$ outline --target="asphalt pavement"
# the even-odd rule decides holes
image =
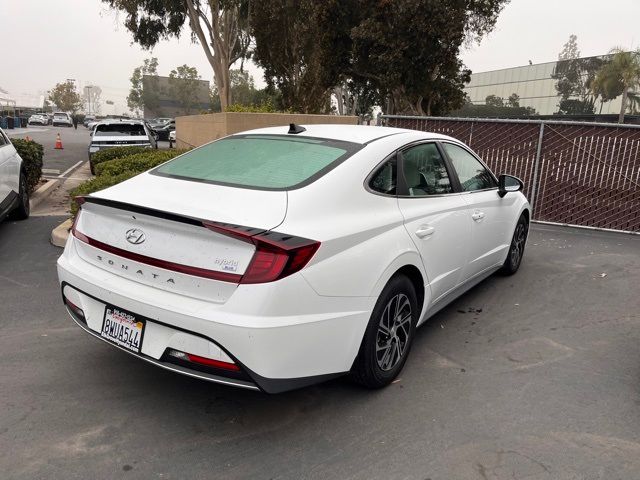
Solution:
[[[50,216],[0,224],[0,477],[4,479],[212,479],[403,479],[434,480],[555,479],[640,479],[640,237],[534,225],[522,268],[514,277],[491,277],[445,309],[419,330],[410,357],[399,381],[380,391],[367,391],[343,379],[275,396],[210,384],[164,371],[89,337],[69,319],[62,305],[54,264],[61,251],[48,243],[49,230],[63,219]]]
[[[18,134],[12,130],[4,131],[12,138],[24,138],[28,136],[44,146],[44,150],[43,167],[47,176],[56,176],[64,172],[79,162],[88,160],[88,146],[90,141],[89,130],[80,124],[76,130],[72,127],[55,127],[50,126],[34,126],[28,129],[20,129]],[[55,150],[56,137],[59,132],[63,146],[63,150]]]

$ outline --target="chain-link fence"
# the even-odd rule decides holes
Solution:
[[[640,233],[640,126],[549,121],[474,119],[459,119],[439,117],[380,116],[383,125],[445,134],[460,140],[470,146],[490,167],[495,173],[507,173],[519,177],[525,184],[525,192],[533,207],[534,220],[565,224]]]

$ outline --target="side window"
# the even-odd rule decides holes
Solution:
[[[383,164],[377,171],[370,180],[369,187],[374,191],[385,194],[392,195],[396,195],[397,173],[397,169],[396,156]]]
[[[411,148],[403,152],[403,170],[409,196],[419,196],[445,194],[452,192],[452,186],[445,165],[444,161],[435,143],[424,143]]]
[[[0,132],[0,147],[2,147],[8,144],[9,143],[8,140],[5,139],[3,132]]]
[[[458,176],[463,191],[474,191],[497,187],[495,180],[488,170],[470,153],[466,150],[456,145],[448,143],[442,143],[443,147],[449,157],[454,168]]]

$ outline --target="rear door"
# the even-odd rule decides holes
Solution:
[[[456,191],[441,150],[436,142],[426,142],[407,147],[399,153],[399,167],[398,202],[405,221],[405,227],[421,255],[431,288],[433,303],[459,284],[468,254],[471,226],[468,220],[467,205],[460,193]]]
[[[504,260],[509,244],[509,235],[508,230],[512,228],[508,206],[509,200],[505,201],[499,197],[497,180],[485,165],[469,150],[458,144],[443,141],[441,144],[458,178],[461,189],[465,192],[463,196],[468,208],[468,216],[471,227],[471,238],[468,263],[462,276],[467,279],[499,264]]]

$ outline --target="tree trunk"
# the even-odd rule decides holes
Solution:
[[[415,109],[417,113],[418,116],[423,116],[425,115],[424,111],[422,107],[423,96],[419,96],[415,104]]]
[[[338,115],[344,115],[344,102],[343,91],[342,87],[334,87],[333,92],[336,98],[337,109]]]
[[[618,123],[623,125],[625,116],[627,106],[627,102],[629,90],[629,87],[625,85],[624,90],[623,88],[621,107]]]

